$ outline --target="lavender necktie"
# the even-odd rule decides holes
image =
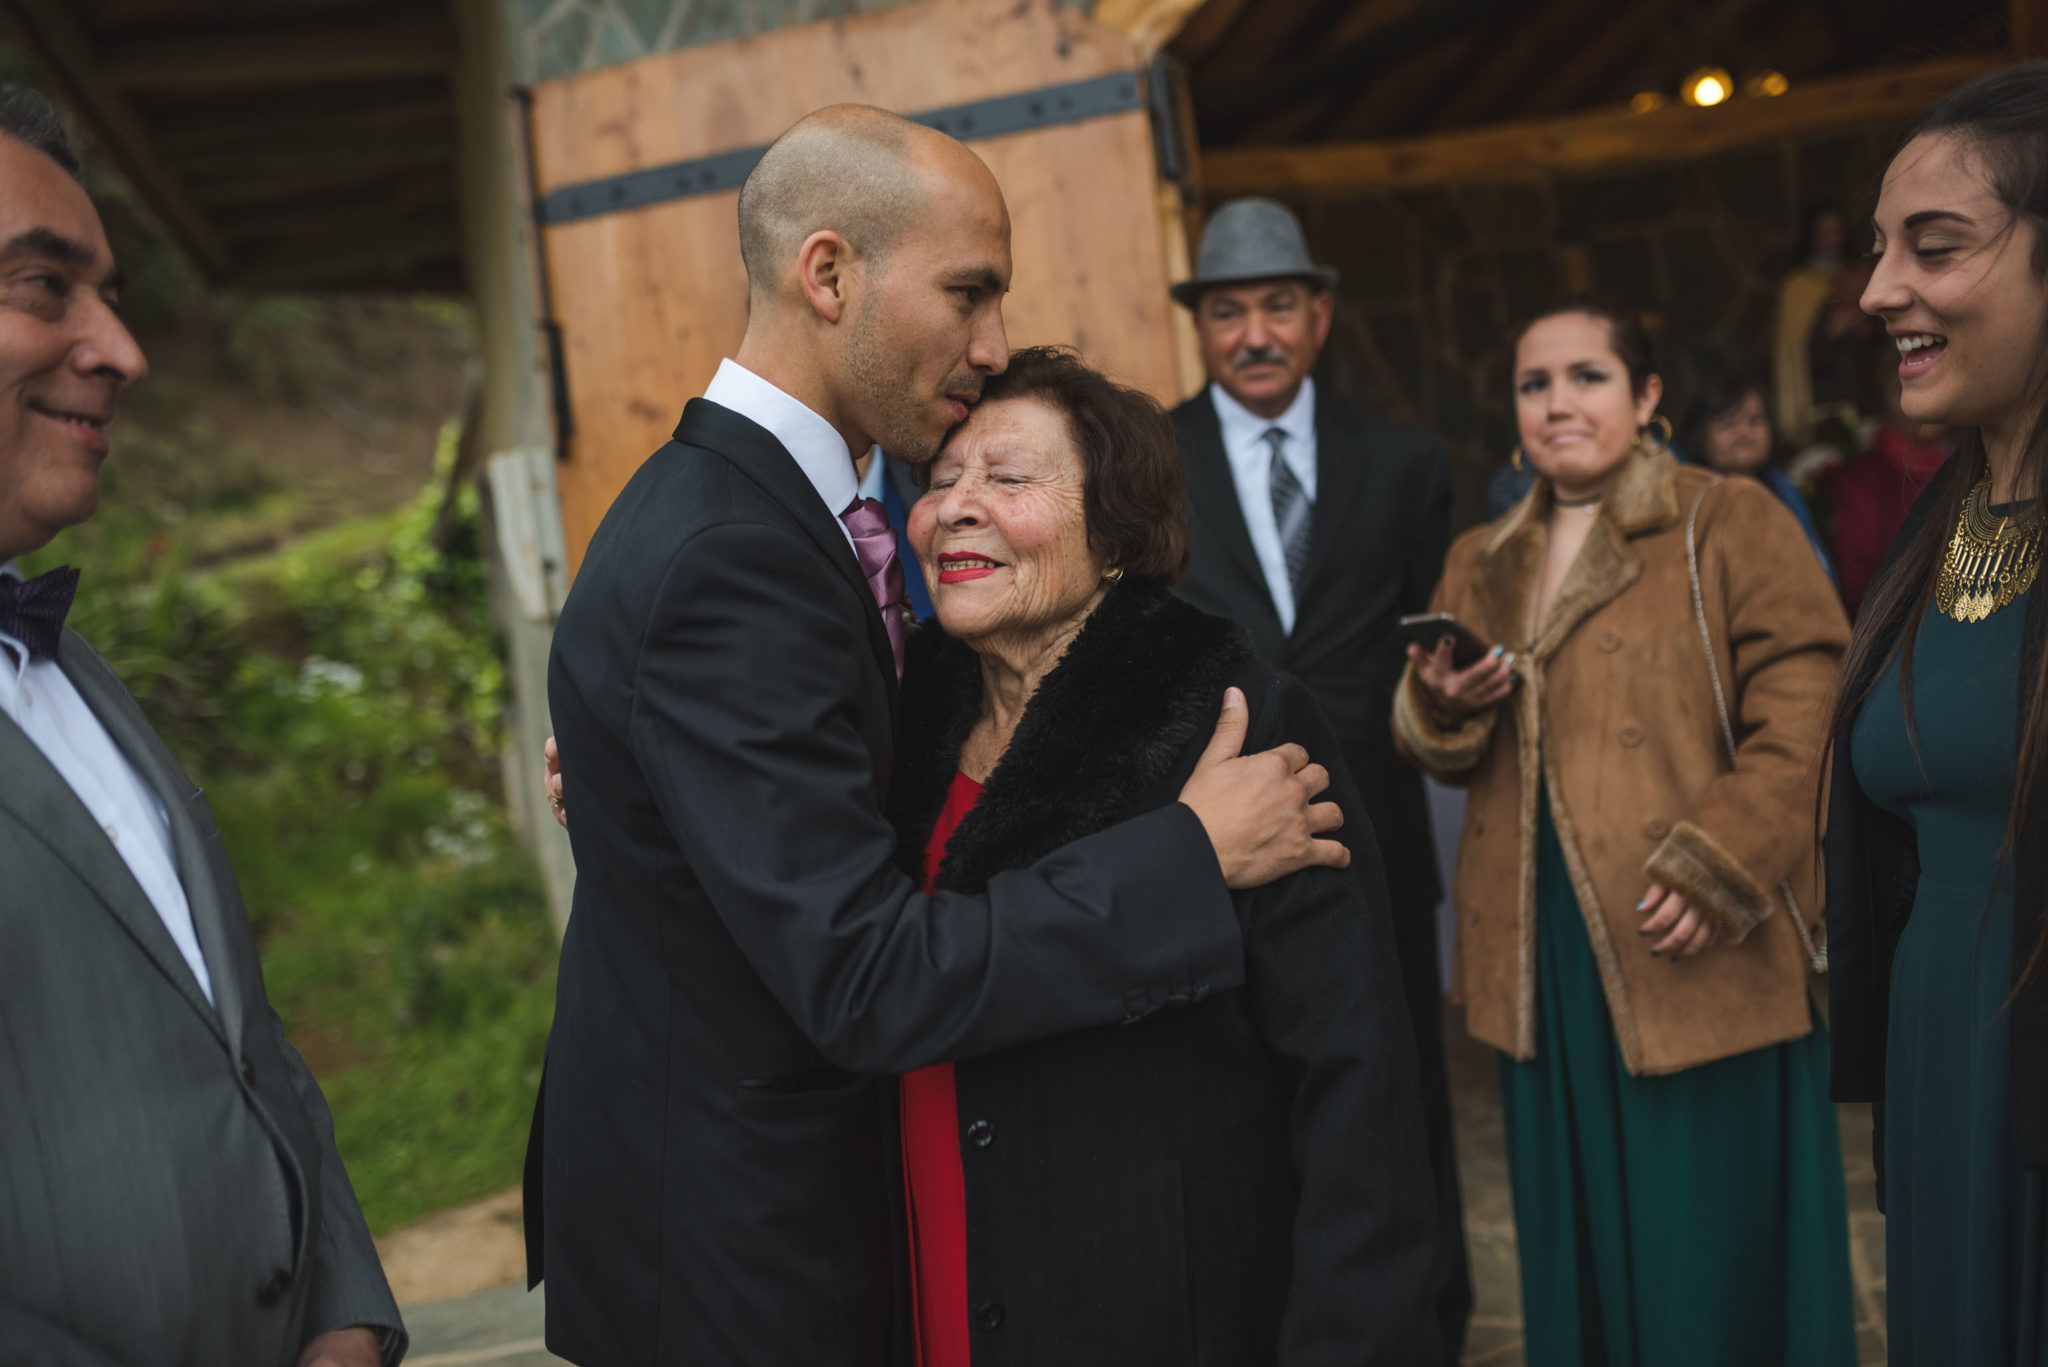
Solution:
[[[898,558],[896,537],[883,505],[876,499],[860,498],[840,515],[852,539],[857,559],[882,616],[888,636],[899,682],[902,674],[908,621],[911,611],[903,568]]]

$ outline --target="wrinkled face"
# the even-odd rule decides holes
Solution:
[[[979,406],[943,447],[932,468],[930,489],[910,510],[907,530],[926,579],[938,619],[948,634],[972,644],[994,637],[1026,642],[1055,635],[1085,619],[1099,598],[1107,568],[1089,547],[1084,501],[1086,473],[1063,412],[1035,398],[1015,398]]]
[[[867,433],[890,454],[919,465],[927,461],[978,400],[984,380],[1007,366],[1008,346],[1001,309],[1011,276],[1010,223],[997,183],[977,159],[968,164],[937,168],[927,174],[928,192],[917,226],[906,229],[889,251],[861,266],[862,289],[848,331],[845,356],[850,408]]]
[[[1885,176],[1874,221],[1878,259],[1861,301],[1864,310],[1880,318],[1899,350],[1900,408],[1915,422],[2005,430],[2021,420],[2041,361],[2048,310],[2048,283],[2036,269],[2037,227],[2005,209],[1968,145],[1950,134],[1918,137],[1897,155]]]
[[[1771,424],[1762,395],[1752,389],[1731,409],[1708,420],[1704,429],[1702,451],[1698,454],[1706,464],[1725,473],[1754,475],[1768,463],[1771,447]]]
[[[1517,422],[1526,458],[1566,496],[1576,496],[1599,489],[1628,455],[1640,428],[1647,423],[1661,395],[1661,383],[1651,375],[1640,398],[1632,393],[1627,369],[1614,350],[1607,321],[1580,313],[1565,313],[1541,320],[1529,328],[1517,346],[1515,373]]]
[[[96,212],[81,186],[52,160],[13,138],[0,136],[0,560],[44,545],[62,529],[86,520],[97,506],[99,469],[108,451],[106,430],[121,389],[147,373],[142,353],[114,311],[116,284],[113,260]]]
[[[1248,410],[1265,418],[1279,417],[1293,401],[1327,339],[1333,315],[1334,297],[1300,280],[1284,279],[1208,288],[1200,296],[1193,314],[1208,376]]]

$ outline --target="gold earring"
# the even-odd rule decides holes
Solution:
[[[1106,582],[1113,585],[1121,581],[1124,575],[1123,567],[1113,567],[1105,573],[1103,577]]]
[[[1524,470],[1523,450],[1519,443],[1512,451],[1510,458],[1512,467],[1518,474]]]
[[[1639,434],[1639,438],[1653,431],[1657,432],[1656,444],[1666,448],[1670,447],[1675,435],[1673,425],[1663,413],[1655,413]]]

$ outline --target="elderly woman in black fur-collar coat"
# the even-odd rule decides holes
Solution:
[[[901,1101],[921,1367],[1009,1364],[1422,1364],[1440,1360],[1426,1301],[1434,1222],[1411,1036],[1393,949],[1379,854],[1349,778],[1332,773],[1353,865],[1305,871],[1238,898],[1246,934],[1247,986],[1217,995],[1192,982],[1170,1003],[1134,1002],[1129,1022],[920,1071],[905,1078]],[[1173,801],[1207,744],[1227,689],[1243,692],[1252,748],[1296,741],[1329,764],[1339,749],[1304,688],[1258,663],[1235,625],[1192,609],[1166,591],[1185,565],[1184,489],[1171,426],[1149,398],[1113,384],[1062,350],[1019,351],[936,461],[908,523],[938,614],[911,642],[906,669],[899,760],[890,800],[905,868],[933,887],[973,891],[1077,838]]]

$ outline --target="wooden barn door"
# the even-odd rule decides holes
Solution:
[[[608,505],[640,462],[666,439],[686,399],[700,392],[743,335],[746,288],[735,228],[738,187],[764,145],[803,115],[831,102],[863,102],[891,109],[968,139],[1001,181],[1013,219],[1014,286],[1004,310],[1012,345],[1067,342],[1120,378],[1172,403],[1199,383],[1166,287],[1187,268],[1180,221],[1162,211],[1161,164],[1184,159],[1178,126],[1156,147],[1152,104],[1162,97],[1130,40],[1051,0],[928,0],[919,4],[661,55],[536,87],[527,105],[543,306],[558,344],[557,415],[564,436],[557,480],[572,571]]]

